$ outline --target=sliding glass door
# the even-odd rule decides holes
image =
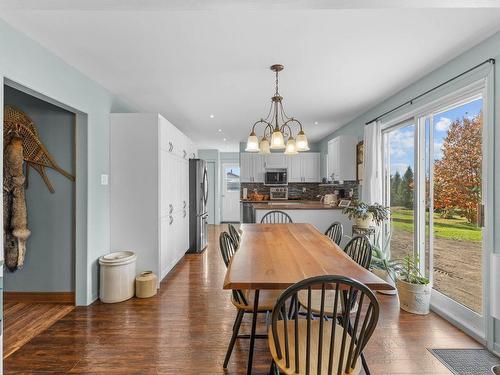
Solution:
[[[422,273],[429,277],[433,285],[433,294],[431,302],[435,310],[442,313],[477,337],[484,337],[484,307],[483,250],[485,159],[483,92],[477,91],[464,97],[460,97],[417,114],[410,119],[385,129],[383,133],[383,155],[385,203],[391,207],[391,227],[390,246],[392,259],[397,259],[412,253],[419,258]]]

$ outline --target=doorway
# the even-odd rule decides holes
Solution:
[[[433,309],[484,343],[486,337],[486,317],[487,305],[485,276],[489,273],[485,262],[489,253],[486,244],[485,214],[488,171],[485,155],[487,155],[485,136],[488,132],[488,124],[484,121],[485,105],[484,87],[447,97],[443,102],[436,102],[431,108],[383,130],[384,203],[391,207],[389,238],[392,259],[400,259],[407,255],[414,256],[419,260],[421,273],[429,278],[433,286],[431,302]]]
[[[239,208],[240,202],[240,168],[239,164],[233,163],[224,163],[222,166],[222,192],[221,196],[222,202],[222,222],[240,222],[240,212]]]

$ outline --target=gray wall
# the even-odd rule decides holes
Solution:
[[[75,266],[74,215],[75,211],[74,202],[74,183],[59,173],[51,169],[47,169],[47,174],[55,190],[54,194],[50,193],[39,174],[35,170],[30,170],[29,181],[29,186],[26,192],[26,200],[28,211],[28,227],[32,233],[28,240],[25,267],[12,273],[4,269],[4,291],[33,291],[52,292],[75,291]],[[75,129],[74,114],[51,104],[9,87],[5,85],[4,96],[4,103],[18,108],[27,114],[35,122],[42,142],[59,165],[65,170],[74,175]]]
[[[100,174],[109,174],[109,114],[113,112],[138,112],[137,108],[126,103],[97,83],[24,34],[16,30],[0,19],[0,81],[10,80],[65,106],[77,112],[76,156],[77,170],[80,176],[76,184],[76,305],[88,305],[96,299],[98,294],[98,257],[110,252],[109,193],[109,186],[100,184]],[[0,90],[0,104],[3,104],[3,90]],[[0,111],[0,123],[3,123],[3,111]]]
[[[500,60],[500,33],[497,33],[429,74],[383,101],[378,105],[369,109],[358,117],[323,139],[320,143],[320,149],[325,153],[328,140],[342,134],[357,135],[359,139],[363,137],[364,123],[383,113],[428,90],[445,81],[490,58],[496,58],[496,63],[493,67],[489,66],[484,67],[467,78],[463,78],[437,92],[435,97],[451,91],[480,76],[485,76],[485,72],[489,69],[493,69],[494,82],[488,82],[494,86],[487,99],[492,106],[488,115],[495,128],[500,121],[500,101],[496,100],[497,91],[500,86],[500,75],[497,70]],[[488,251],[494,253],[500,253],[500,231],[498,230],[500,221],[500,187],[500,152],[496,151],[500,149],[500,132],[495,130],[493,137],[491,151],[488,156],[488,165],[494,165],[494,181],[489,181],[493,186],[492,198],[487,207],[487,222],[491,235],[487,240]],[[489,348],[500,354],[500,320],[489,317],[487,321],[487,336]],[[434,98],[432,94],[420,100],[415,101],[413,105],[406,106],[389,117],[394,118]],[[498,293],[499,285],[487,285],[487,289],[492,289],[492,293]],[[485,280],[491,280],[487,270],[483,270]],[[498,275],[493,279],[498,280]]]

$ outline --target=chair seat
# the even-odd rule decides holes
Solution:
[[[330,318],[333,318],[334,306],[335,290],[325,290],[324,311],[324,315]],[[311,309],[312,313],[316,315],[320,315],[321,309],[321,290],[311,290]],[[302,307],[307,308],[308,304],[308,290],[300,290],[298,293],[298,299],[299,303]],[[338,300],[337,312],[337,316],[342,315],[343,313],[343,303],[340,297]],[[357,301],[350,311],[352,313],[356,313],[358,308]]]
[[[289,374],[306,374],[307,319],[298,319],[299,367],[299,372],[295,372],[295,320],[288,321],[287,327],[288,335],[290,367],[286,367],[285,350],[285,330],[283,321],[278,321],[277,328],[282,355],[282,359],[278,359],[272,332],[272,327],[269,327],[268,336],[269,347],[273,358],[282,373]],[[322,350],[322,359],[321,374],[328,374],[329,355],[332,324],[336,324],[335,333],[334,349],[332,367],[332,373],[337,375],[337,370],[340,358],[342,339],[344,331],[342,327],[333,321],[323,321]],[[318,360],[319,326],[321,321],[317,320],[311,320],[310,361],[310,375],[317,374]],[[355,367],[348,372],[342,372],[342,374],[356,375],[360,373],[361,365],[360,357],[356,362]],[[346,348],[349,348],[351,336],[347,333],[346,338]],[[347,361],[347,349],[344,354],[343,363],[343,370]]]
[[[282,292],[281,290],[260,290],[259,297],[259,301],[258,312],[272,311],[276,302],[278,298]],[[245,290],[244,294],[248,304],[246,305],[237,301],[232,298],[232,303],[239,309],[241,309],[247,312],[253,312],[255,291],[253,290]]]

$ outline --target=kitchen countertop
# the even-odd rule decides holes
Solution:
[[[317,201],[286,200],[260,201],[254,201],[242,200],[242,202],[251,202],[256,210],[270,210],[277,209],[288,210],[292,209],[311,210],[323,209],[332,210],[342,210],[342,207],[326,205],[321,202]]]

